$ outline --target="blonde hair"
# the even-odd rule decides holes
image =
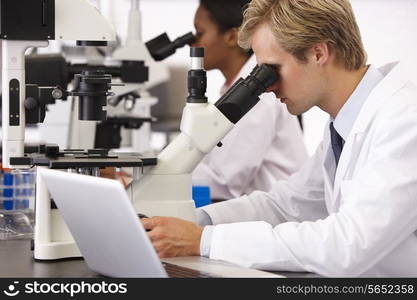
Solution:
[[[239,31],[239,45],[245,49],[249,49],[251,42],[251,36],[259,25],[266,22],[282,47],[301,61],[306,62],[305,52],[315,44],[322,42],[327,42],[330,51],[334,51],[337,63],[343,64],[347,70],[356,70],[364,66],[366,63],[367,56],[362,43],[360,32],[355,19],[352,8],[348,0],[252,0],[248,7],[244,13],[244,19]]]

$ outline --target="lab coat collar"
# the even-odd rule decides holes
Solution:
[[[410,78],[410,72],[408,67],[398,61],[393,63],[390,63],[379,68],[379,71],[385,76],[374,89],[373,89],[360,112],[352,130],[353,135],[366,131],[366,128],[373,118],[378,109],[388,100],[389,102],[390,96],[407,84]]]
[[[351,179],[346,177],[350,160],[356,156],[360,149],[355,149],[355,144],[361,139],[361,135],[366,132],[367,128],[373,119],[377,111],[384,105],[385,101],[389,101],[392,95],[406,84],[409,80],[409,72],[403,64],[399,63],[392,63],[379,69],[384,76],[384,77],[373,90],[364,104],[361,110],[345,143],[336,172],[334,183],[333,195],[338,197],[340,192],[340,185],[342,180]],[[333,204],[337,206],[338,202]]]
[[[329,123],[332,121],[336,130],[346,143],[360,112],[373,90],[384,77],[383,73],[372,65],[370,65],[367,71],[351,95],[338,113],[334,120],[331,116],[325,128],[325,141],[329,141],[325,144],[326,154],[325,152],[324,173],[326,178],[327,186],[332,195],[336,191],[335,187],[336,167],[333,152],[330,146],[330,138],[328,133]],[[347,151],[344,146],[344,150],[342,153]]]
[[[355,122],[363,105],[366,101],[368,97],[377,84],[385,77],[378,69],[371,65],[368,68],[368,69],[360,82],[346,102],[341,108],[333,122],[334,128],[343,139],[345,142]]]

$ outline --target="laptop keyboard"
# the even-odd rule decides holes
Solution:
[[[199,271],[169,263],[163,262],[163,265],[169,277],[174,278],[208,278],[213,277],[213,276],[207,273]]]

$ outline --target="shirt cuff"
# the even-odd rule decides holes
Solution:
[[[215,227],[214,225],[210,225],[204,227],[200,242],[200,255],[206,257],[210,257],[211,243],[213,231]]]
[[[197,224],[201,226],[212,225],[214,225],[213,224],[212,220],[210,216],[207,212],[202,209],[197,209],[196,212]]]

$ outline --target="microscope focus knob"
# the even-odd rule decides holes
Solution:
[[[57,88],[53,89],[53,90],[51,94],[54,99],[62,99],[64,95],[63,91],[60,89]]]
[[[34,110],[38,108],[39,108],[40,104],[38,100],[37,99],[32,97],[25,98],[24,105],[27,110]]]

